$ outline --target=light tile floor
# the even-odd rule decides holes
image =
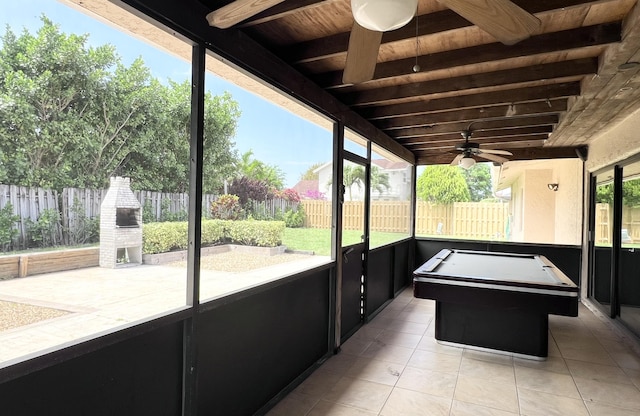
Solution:
[[[435,306],[433,301],[413,298],[411,290],[406,290],[383,311],[344,344],[340,353],[332,357],[270,411],[268,416],[328,416],[374,415],[395,416],[430,415],[467,416],[507,416],[511,415],[546,416],[640,416],[640,348],[632,336],[612,323],[598,311],[581,304],[578,318],[550,316],[550,335],[549,356],[546,361],[533,361],[510,356],[444,346],[436,343],[433,335]]]

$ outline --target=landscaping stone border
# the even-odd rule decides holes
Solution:
[[[204,247],[200,250],[202,256],[212,255],[232,251],[243,252],[249,254],[268,256],[272,256],[282,254],[286,252],[286,246],[268,247],[261,247],[240,245],[228,244],[210,247]],[[176,251],[154,254],[144,254],[142,258],[143,264],[152,264],[156,265],[169,263],[179,261],[186,261],[188,256],[188,250],[182,250],[180,251]]]
[[[99,247],[89,247],[61,250],[25,253],[12,255],[0,256],[0,280],[2,280],[39,274],[55,272],[81,268],[98,266],[99,260]]]

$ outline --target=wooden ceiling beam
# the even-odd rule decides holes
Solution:
[[[507,150],[513,148],[529,147],[542,146],[547,140],[548,133],[542,133],[537,135],[501,137],[480,139],[473,141],[478,143],[482,149],[502,149]],[[436,143],[431,146],[426,145],[421,148],[417,146],[411,150],[418,151],[432,151],[436,153],[441,150],[450,150],[463,142],[459,141],[453,141],[441,143]]]
[[[426,141],[429,138],[439,139],[437,137],[451,133],[456,133],[459,135],[461,131],[469,129],[470,124],[475,138],[477,133],[489,130],[506,129],[520,127],[553,126],[559,122],[559,116],[556,114],[548,114],[539,116],[502,118],[478,120],[477,122],[462,121],[455,123],[450,123],[420,127],[415,127],[386,131],[389,135],[397,140],[415,137],[419,137]]]
[[[510,149],[514,156],[509,156],[509,160],[528,160],[545,159],[568,158],[578,158],[576,151],[580,147],[553,147],[531,148],[516,148]],[[428,151],[414,151],[416,158],[416,163],[420,165],[449,164],[458,152],[429,153]]]
[[[381,44],[399,41],[415,37],[417,29],[418,36],[422,36],[471,26],[472,24],[451,10],[445,10],[423,15],[418,17],[418,28],[416,29],[415,17],[410,23],[399,29],[392,31],[383,33]],[[310,62],[330,58],[342,54],[346,54],[350,32],[343,32],[337,34],[292,45],[287,51],[284,59],[295,64]]]
[[[376,126],[384,131],[388,134],[394,136],[393,130],[400,129],[418,127],[425,127],[430,128],[439,127],[441,123],[443,129],[449,124],[458,122],[466,124],[479,120],[503,119],[509,110],[509,104],[486,107],[438,112],[428,114],[404,117],[389,118],[375,121]],[[563,112],[567,110],[567,98],[561,98],[534,102],[519,103],[513,106],[514,117],[527,116],[537,116],[551,113],[551,114]]]
[[[514,156],[509,156],[510,160],[526,160],[543,159],[566,158],[577,158],[578,154],[575,152],[582,147],[577,146],[575,147],[553,147],[531,148],[519,148],[510,150]]]
[[[391,117],[416,115],[432,113],[443,111],[457,110],[490,106],[495,105],[514,103],[517,110],[517,103],[558,98],[565,98],[580,95],[580,82],[575,82],[556,84],[497,91],[480,94],[472,94],[429,100],[421,100],[400,104],[358,109],[358,113],[367,119],[382,119]]]
[[[528,140],[528,136],[546,136],[553,131],[552,126],[536,126],[534,127],[512,128],[507,129],[491,130],[480,132],[472,137],[470,141],[479,143],[488,142],[499,139],[510,138],[508,139],[520,138],[523,140]],[[412,150],[423,148],[428,148],[439,145],[445,144],[460,143],[465,141],[459,133],[448,133],[450,134],[427,138],[414,138],[398,139],[397,142]]]
[[[337,94],[340,101],[350,106],[375,105],[383,104],[388,101],[419,97],[427,98],[431,95],[448,93],[463,94],[462,91],[494,87],[499,87],[514,85],[543,80],[549,80],[561,78],[578,77],[596,74],[598,69],[598,58],[584,58],[568,61],[557,62],[513,69],[508,69],[497,71],[429,81],[372,89],[344,94]]]
[[[417,57],[422,73],[432,71],[514,58],[531,55],[537,55],[574,49],[614,43],[621,41],[621,22],[612,23],[592,26],[539,35],[520,42],[516,47],[495,43],[425,55]],[[416,62],[416,57],[378,63],[372,80],[377,80],[413,74],[413,67]],[[313,76],[322,88],[332,88],[341,87],[345,85],[342,81],[342,71],[333,71]]]
[[[471,26],[472,24],[454,12],[449,9],[432,13],[418,16],[418,28],[416,29],[415,19],[400,29],[383,33],[382,44],[438,33],[446,31],[460,29]],[[283,57],[286,61],[294,63],[301,63],[324,59],[346,53],[348,45],[349,31],[329,36],[304,42],[291,46]],[[526,0],[518,0],[514,2],[531,13],[537,13],[580,5],[589,2],[577,0],[546,0],[533,2]]]
[[[249,27],[268,22],[302,11],[312,8],[320,6],[324,3],[328,3],[336,0],[287,0],[262,12],[257,14],[251,18],[238,25],[240,27]]]

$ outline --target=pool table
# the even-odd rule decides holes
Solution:
[[[526,358],[544,360],[548,354],[548,314],[578,316],[578,287],[546,258],[540,255],[443,249],[416,270],[413,275],[414,297],[436,300],[435,337],[441,343],[512,354]]]

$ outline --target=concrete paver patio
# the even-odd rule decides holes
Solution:
[[[105,331],[110,331],[161,314],[177,310],[186,306],[186,268],[158,265],[143,265],[111,269],[95,267],[19,278],[0,282],[0,300],[22,303],[70,311],[67,315],[14,328],[0,332],[0,368],[33,355],[37,355],[65,344],[96,336]],[[307,259],[290,262],[239,273],[201,270],[201,299],[204,301],[224,296],[330,262],[330,257],[313,256]]]

